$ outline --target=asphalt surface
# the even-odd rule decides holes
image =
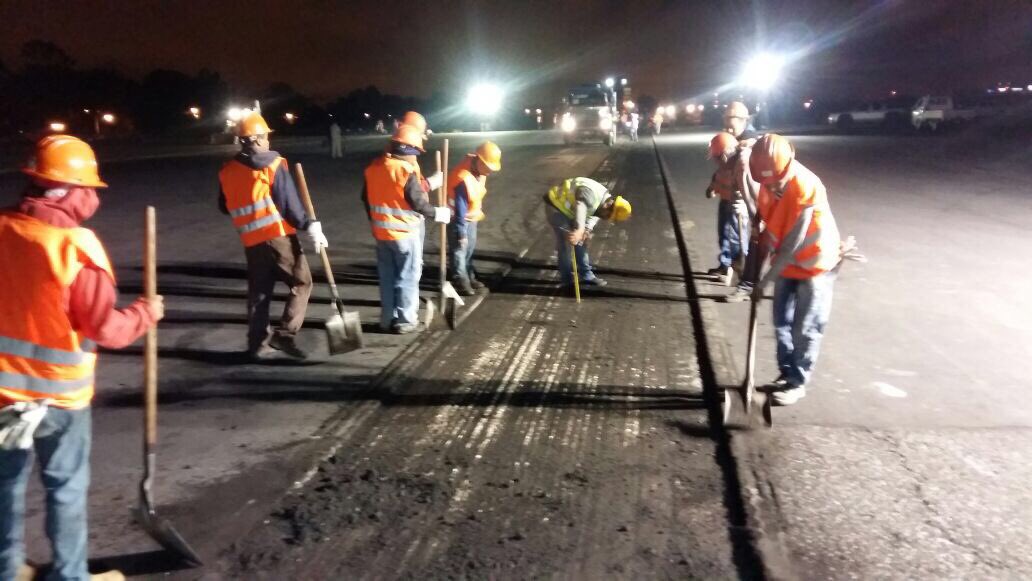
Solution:
[[[963,134],[945,137],[811,136],[793,137],[798,159],[823,179],[841,232],[856,236],[869,264],[846,263],[835,288],[835,303],[815,377],[806,399],[792,408],[775,408],[772,432],[735,435],[734,450],[748,484],[744,491],[772,555],[780,551],[790,565],[786,573],[803,578],[956,579],[1023,578],[1032,568],[1029,553],[1032,495],[1027,484],[1032,473],[1032,404],[1027,397],[1032,320],[1025,298],[1029,294],[1027,218],[1032,212],[1032,200],[1026,195],[1032,182],[1024,143]],[[657,142],[667,164],[687,237],[719,384],[737,385],[744,361],[748,304],[724,304],[714,300],[728,291],[697,276],[716,263],[716,203],[703,197],[710,169],[703,157],[708,134],[662,136]],[[759,381],[769,381],[776,374],[769,302],[764,304],[758,358]]]

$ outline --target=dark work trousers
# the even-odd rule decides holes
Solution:
[[[759,278],[763,263],[767,256],[767,251],[760,241],[761,236],[754,229],[749,239],[749,244],[748,253],[745,258],[745,264],[738,287],[747,290],[751,290]]]
[[[248,349],[252,352],[256,351],[267,342],[270,336],[269,313],[274,287],[277,281],[285,283],[290,291],[276,335],[289,338],[293,338],[302,327],[313,284],[309,266],[296,234],[276,238],[245,249],[248,268],[248,316],[249,320]]]

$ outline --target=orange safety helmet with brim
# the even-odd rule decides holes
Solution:
[[[245,138],[261,135],[267,135],[272,132],[264,118],[258,112],[253,112],[240,121],[237,128],[237,133],[238,137]]]
[[[422,134],[426,134],[428,125],[424,116],[415,111],[408,111],[403,116],[401,122],[402,125],[410,125],[414,127]]]
[[[727,152],[737,147],[739,142],[735,136],[727,132],[719,132],[710,140],[707,159],[718,159]]]
[[[412,125],[402,124],[397,129],[391,139],[392,141],[417,148],[420,152],[424,152],[423,141],[423,133],[416,127]]]
[[[67,135],[51,135],[40,140],[37,144],[35,154],[21,171],[26,175],[50,182],[96,188],[105,188],[109,185],[100,179],[95,153],[87,143],[78,138]]]
[[[781,181],[786,177],[794,159],[794,146],[785,138],[776,134],[766,134],[757,140],[753,146],[749,162],[750,170],[753,179],[764,185],[771,185]]]

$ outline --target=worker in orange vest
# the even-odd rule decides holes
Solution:
[[[737,260],[743,259],[748,253],[750,215],[758,185],[751,179],[748,169],[749,148],[740,146],[738,141],[731,133],[721,132],[714,136],[710,143],[708,157],[716,163],[717,167],[712,176],[710,184],[706,191],[707,197],[719,196],[717,230],[718,228],[719,265],[707,272],[730,284],[732,264]]]
[[[96,189],[108,187],[100,178],[96,158],[89,145],[72,136],[52,135],[38,142],[33,160],[22,170],[31,180],[18,206],[0,211],[0,278],[13,284],[0,285],[0,549],[0,579],[30,579],[35,571],[24,563],[23,536],[26,486],[35,450],[47,495],[47,533],[53,548],[52,579],[124,579],[117,570],[90,577],[87,567],[87,500],[91,438],[91,405],[98,345],[113,349],[125,347],[140,337],[165,314],[162,296],[151,300],[141,297],[127,308],[116,308],[117,291],[113,269],[103,246],[93,231],[79,226],[96,212],[100,203]]]
[[[774,253],[769,269],[754,287],[753,301],[761,297],[765,284],[775,282],[773,317],[777,346],[778,378],[768,385],[774,404],[791,405],[803,398],[819,354],[821,340],[830,315],[836,268],[839,262],[840,238],[824,186],[819,178],[795,159],[794,148],[788,140],[776,134],[766,134],[754,144],[749,168],[754,179],[762,185],[758,201],[758,214],[765,223],[764,243]]]
[[[245,250],[248,272],[248,354],[256,363],[278,359],[278,352],[297,360],[307,359],[307,353],[296,344],[296,336],[302,326],[313,285],[309,266],[303,251],[300,237],[317,254],[328,245],[320,222],[310,219],[306,213],[285,159],[270,149],[269,135],[271,131],[259,113],[251,113],[237,125],[242,151],[225,164],[218,175],[221,187],[219,202],[220,210],[231,217]],[[272,334],[269,328],[269,310],[276,281],[287,283],[290,291],[279,326]]]
[[[405,335],[422,329],[418,320],[419,292],[425,231],[424,219],[430,219],[446,224],[451,220],[448,207],[435,207],[430,203],[428,193],[442,186],[443,177],[440,172],[424,179],[418,170],[417,157],[424,152],[422,132],[414,126],[402,124],[395,132],[385,153],[373,161],[365,170],[362,197],[376,242],[377,264],[381,305],[380,330]]]
[[[484,219],[483,202],[487,194],[486,183],[487,177],[501,169],[501,150],[495,143],[487,141],[478,146],[475,152],[464,157],[449,174],[447,190],[449,206],[453,213],[453,218],[448,227],[449,265],[449,276],[460,295],[471,296],[485,285],[478,280],[472,261],[477,240],[478,224]]]

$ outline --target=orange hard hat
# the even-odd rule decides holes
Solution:
[[[30,176],[51,182],[97,188],[103,188],[109,186],[100,179],[96,157],[91,147],[83,141],[75,137],[67,135],[52,135],[42,139],[37,144],[34,156],[21,171]]]
[[[401,124],[397,129],[391,139],[392,141],[417,148],[421,152],[425,151],[423,147],[423,132],[416,127],[406,124]]]
[[[726,108],[724,114],[724,118],[739,117],[747,119],[750,115],[748,107],[740,101],[731,101]]]
[[[786,176],[794,158],[794,146],[785,138],[776,134],[766,134],[757,140],[753,146],[750,158],[750,171],[753,179],[762,184],[769,185],[780,181]]]
[[[714,159],[719,158],[730,149],[738,147],[738,139],[728,132],[719,132],[711,140],[709,146],[708,159]]]
[[[416,128],[420,133],[425,134],[427,130],[427,123],[423,115],[414,111],[409,111],[404,114],[400,123],[410,125]]]
[[[476,151],[476,155],[482,163],[488,167],[493,172],[499,171],[501,167],[501,152],[499,147],[494,143],[490,141],[486,141],[479,146]]]
[[[266,135],[272,132],[264,118],[258,112],[252,112],[238,123],[238,137],[251,137],[259,135]]]

